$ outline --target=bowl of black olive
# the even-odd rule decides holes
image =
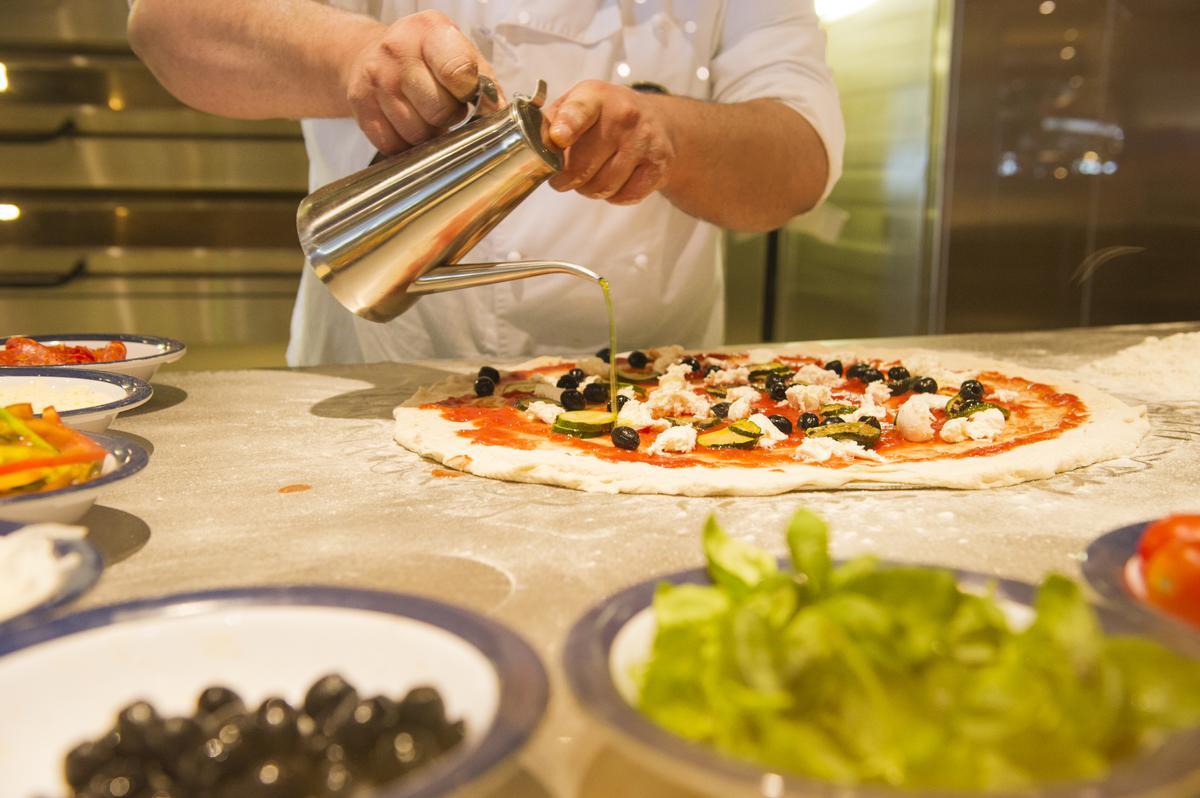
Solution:
[[[528,738],[544,713],[548,691],[545,670],[528,644],[501,625],[465,610],[417,596],[336,588],[251,588],[177,595],[86,610],[0,639],[0,706],[6,707],[5,742],[0,747],[0,781],[14,798],[279,798],[433,798],[501,774]]]

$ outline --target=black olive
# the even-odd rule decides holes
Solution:
[[[701,369],[701,364],[699,360],[693,356],[685,356],[678,362],[688,365],[693,373],[699,372]]]
[[[722,370],[722,368],[715,364],[709,364],[703,367],[703,376],[707,377],[711,373]]]
[[[116,729],[118,738],[117,753],[124,756],[139,757],[149,753],[150,749],[148,739],[153,737],[161,721],[153,706],[144,701],[138,701],[124,708],[117,716]]]
[[[308,794],[306,788],[309,782],[309,769],[306,763],[294,757],[268,757],[250,763],[239,777],[223,783],[215,794],[215,798],[293,798]]]
[[[938,384],[933,378],[927,377],[920,377],[913,382],[912,389],[915,393],[936,393],[938,389]]]
[[[839,424],[846,423],[842,417],[836,415],[832,415],[824,418],[821,422],[820,426],[828,426],[834,424]]]
[[[323,798],[346,798],[355,793],[356,785],[352,772],[343,762],[322,762],[314,778],[314,785],[313,792]]]
[[[822,367],[826,370],[832,371],[840,376],[843,374],[843,363],[839,360],[830,360]]]
[[[902,381],[907,380],[911,376],[908,370],[902,366],[895,366],[888,369],[887,378],[892,381]]]
[[[299,740],[298,714],[294,708],[282,698],[273,697],[267,699],[259,706],[255,718],[255,737],[268,752],[275,753],[284,753],[293,749]]]
[[[435,688],[426,686],[412,688],[398,705],[401,721],[430,727],[434,727],[446,723],[446,718],[443,700]]]
[[[627,360],[630,367],[636,369],[643,369],[649,362],[648,356],[643,352],[639,350],[634,350],[629,355]]]
[[[571,411],[584,410],[586,403],[583,393],[571,387],[570,389],[564,390],[560,398],[561,404],[566,410]]]
[[[357,693],[354,687],[338,674],[329,674],[315,681],[304,696],[303,709],[319,726],[344,702],[357,703]]]
[[[964,400],[971,401],[978,401],[982,400],[985,390],[983,384],[977,380],[972,379],[963,382],[960,387],[960,394]]]
[[[559,388],[570,389],[577,388],[580,380],[569,373],[559,376],[555,386]]]
[[[203,691],[197,699],[197,715],[206,716],[219,720],[244,711],[245,707],[241,697],[235,692],[223,686],[211,686]]]
[[[767,418],[784,434],[787,435],[791,435],[793,428],[792,422],[787,417],[780,415],[772,415]]]
[[[874,427],[877,429],[881,429],[881,422],[877,419],[873,417],[868,416],[860,419],[862,422]]]
[[[465,724],[461,719],[452,723],[445,724],[436,730],[439,742],[443,750],[448,750],[459,744],[465,737]]]
[[[869,364],[861,362],[856,362],[845,370],[845,377],[849,379],[858,379],[867,368],[869,368]]]
[[[160,761],[171,771],[175,770],[174,765],[186,754],[198,748],[205,741],[205,731],[193,718],[183,717],[174,717],[163,721],[154,735],[148,738],[150,748]]]
[[[361,762],[369,752],[377,736],[382,733],[384,720],[381,715],[379,706],[370,700],[361,700],[336,728],[330,729],[330,739],[344,750],[347,758],[353,762]]]
[[[884,375],[879,369],[872,367],[868,367],[862,371],[859,377],[860,380],[865,383],[869,383],[884,380]]]
[[[576,367],[571,369],[568,373],[570,376],[574,377],[577,381],[582,382],[587,376],[585,372],[581,368]]]
[[[719,418],[725,418],[727,415],[730,408],[730,403],[723,401],[713,405],[710,409],[713,415]]]
[[[76,790],[81,790],[97,772],[112,756],[112,749],[98,742],[87,741],[78,745],[67,754],[64,763],[64,775],[69,786]]]
[[[769,388],[769,395],[772,400],[778,402],[786,401],[786,387],[783,385],[777,384]]]
[[[438,755],[442,749],[436,736],[430,729],[413,728],[386,735],[377,740],[368,758],[365,769],[371,778],[378,783],[389,781],[398,778],[418,766]]]
[[[899,396],[909,391],[913,382],[911,378],[898,381],[889,381],[888,386],[892,396]]]
[[[209,788],[224,780],[232,777],[254,758],[256,751],[248,739],[253,724],[244,716],[239,715],[227,720],[214,730],[201,745],[188,753],[178,765],[178,771],[183,779],[202,788]]]
[[[788,378],[781,374],[772,372],[767,377],[765,381],[765,387],[769,390],[776,386],[781,386],[785,388],[788,386]]]
[[[798,424],[801,429],[810,429],[820,425],[820,419],[816,414],[807,412],[800,415],[798,419]]]
[[[484,376],[476,379],[474,386],[474,391],[477,397],[491,396],[495,392],[496,383],[488,377]]]
[[[609,396],[610,389],[608,384],[598,382],[593,382],[585,386],[583,390],[583,395],[585,399],[589,404],[606,402]]]
[[[97,798],[140,798],[147,785],[148,777],[141,763],[135,759],[113,759],[100,768],[90,781],[85,795]]]
[[[629,400],[629,396],[618,394],[616,398],[616,412],[619,412]],[[608,405],[608,410],[613,413],[613,407],[611,401]]]
[[[610,350],[607,346],[598,351],[595,356],[601,359],[603,362],[608,363],[610,362],[611,354]]]
[[[487,377],[495,383],[499,383],[500,377],[498,370],[490,366],[484,366],[479,369],[476,377]]]
[[[636,429],[626,426],[619,426],[614,428],[611,433],[611,439],[614,445],[618,448],[631,451],[639,449],[640,443],[640,436]]]

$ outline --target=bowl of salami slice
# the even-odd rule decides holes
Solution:
[[[109,372],[128,375],[149,381],[161,366],[179,360],[186,352],[186,346],[182,342],[167,338],[117,333],[64,333],[51,335],[9,336],[0,350],[0,374],[6,367],[33,367],[44,366]]]

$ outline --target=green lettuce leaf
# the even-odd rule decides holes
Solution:
[[[730,538],[722,529],[714,516],[709,515],[703,533],[703,543],[709,574],[717,585],[727,590],[734,597],[744,596],[763,579],[778,572],[775,558],[768,553],[751,545]]]

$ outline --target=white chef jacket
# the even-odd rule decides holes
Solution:
[[[418,11],[436,9],[453,19],[490,61],[505,92],[531,94],[539,78],[550,83],[550,101],[586,78],[622,84],[651,80],[677,95],[728,103],[775,97],[803,115],[822,138],[829,159],[829,189],[841,174],[844,127],[831,74],[825,63],[825,38],[810,0],[327,0],[331,5],[390,21]],[[542,185],[462,259],[466,263],[548,258],[577,262],[610,279],[620,350],[678,343],[692,348],[720,344],[723,332],[723,281],[719,232],[715,226],[686,215],[657,193],[635,206],[616,206]],[[342,307],[306,267],[293,314],[288,359],[289,365],[481,356],[504,359],[528,355],[592,351],[607,345],[607,320],[599,286],[572,276],[551,275],[427,296],[386,325],[360,319]],[[302,121],[313,189],[367,166],[375,151],[352,119],[307,119]]]

